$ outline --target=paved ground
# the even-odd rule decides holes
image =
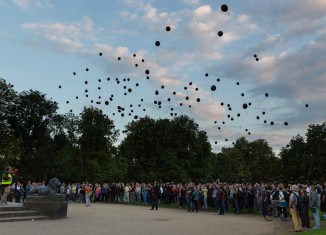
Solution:
[[[92,204],[90,208],[80,204],[69,204],[68,214],[68,218],[59,220],[30,221],[20,222],[9,222],[0,224],[0,234],[13,235],[23,235],[28,234],[39,235],[57,235],[61,234],[66,235],[74,234],[78,235],[85,234],[92,234],[147,235],[198,234],[206,235],[213,234],[246,234],[250,235],[259,234],[275,234],[275,222],[266,222],[263,218],[258,216],[242,215],[237,216],[229,214],[224,216],[219,216],[215,213],[200,212],[196,213],[189,213],[184,210],[170,209],[162,209],[152,211],[147,207],[131,206],[112,204]]]

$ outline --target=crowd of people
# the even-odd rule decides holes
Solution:
[[[268,183],[234,183],[236,184],[223,183],[218,180],[210,183],[180,183],[170,182],[162,183],[156,182],[152,183],[145,183],[131,182],[126,184],[121,182],[117,183],[92,184],[88,182],[80,183],[62,183],[59,193],[65,194],[67,201],[71,203],[84,203],[88,207],[91,203],[137,203],[151,206],[151,210],[158,209],[159,204],[173,205],[185,208],[190,212],[194,212],[212,210],[216,210],[219,215],[223,215],[226,213],[233,213],[238,214],[244,212],[252,213],[257,212],[262,216],[266,215],[268,206],[274,204],[277,206],[278,213],[277,217],[281,219],[287,219],[289,209],[294,225],[294,231],[301,231],[303,227],[310,228],[310,222],[308,212],[311,211],[315,221],[314,229],[320,229],[320,223],[319,210],[326,212],[326,182],[322,185],[316,184],[309,185],[301,184],[291,185]],[[10,184],[10,189],[6,185],[6,180],[2,180],[2,183],[5,188],[1,202],[15,199],[15,203],[25,199],[28,194],[31,187],[44,186],[46,182],[32,182],[28,181],[22,185],[20,179],[16,183]],[[326,214],[322,217],[326,220]]]

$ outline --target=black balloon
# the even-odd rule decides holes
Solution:
[[[157,47],[160,46],[160,42],[158,41],[156,41],[155,44]]]
[[[284,125],[287,126],[288,126],[288,122],[284,122]]]
[[[207,73],[205,73],[206,78],[209,74]]]
[[[248,107],[248,106],[245,102],[242,107],[244,108],[242,109],[247,109]]]
[[[200,98],[197,98],[197,102],[200,102]]]
[[[274,122],[273,121],[269,124],[274,125]]]
[[[151,72],[149,70],[145,70],[145,74],[149,75],[148,74]]]
[[[267,93],[265,93],[265,97],[268,97],[270,95]]]
[[[212,91],[215,91],[216,90],[216,86],[214,85],[212,85],[211,88]]]
[[[166,27],[166,31],[170,32],[169,31],[172,29],[170,28],[172,27],[168,26]]]
[[[308,103],[307,105],[306,103],[305,107],[309,107]]]
[[[157,89],[155,92],[155,95],[158,95],[159,93],[159,91]]]
[[[219,37],[222,37],[223,35],[223,31],[219,31],[218,34]]]
[[[89,71],[88,67],[87,69],[86,67],[86,71]]]
[[[105,105],[109,105],[109,102],[107,101],[105,101]]]
[[[73,75],[76,75],[76,72],[73,72]]]
[[[101,53],[100,51],[99,56],[102,56],[102,52]]]
[[[228,10],[228,6],[226,4],[222,4],[224,5],[221,5],[221,11],[223,12],[227,12]]]

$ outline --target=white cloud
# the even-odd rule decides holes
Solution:
[[[82,43],[83,39],[93,41],[95,37],[94,32],[94,24],[91,18],[85,15],[81,21],[71,23],[65,22],[41,23],[26,23],[22,25],[22,28],[29,31],[33,33],[40,38],[43,38],[52,43],[57,48],[63,51],[68,52],[76,52],[83,53],[87,50],[83,42]]]
[[[42,9],[52,8],[54,5],[48,0],[12,0],[12,2],[20,8],[25,11],[31,11],[35,10]]]
[[[200,0],[181,0],[182,3],[193,6],[196,6],[200,4]]]

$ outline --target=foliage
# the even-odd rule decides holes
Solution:
[[[165,181],[184,182],[188,181],[201,182],[211,181],[218,178],[224,181],[256,182],[263,181],[278,181],[301,182],[319,180],[326,174],[326,123],[310,125],[304,137],[298,135],[292,138],[287,146],[281,149],[279,156],[275,156],[272,149],[264,139],[258,139],[251,142],[240,136],[232,147],[224,148],[218,153],[213,153],[205,131],[200,130],[198,124],[192,119],[186,116],[182,116],[171,119],[161,119],[155,120],[148,117],[141,118],[128,124],[125,131],[126,136],[119,145],[115,146],[119,133],[115,128],[113,121],[99,109],[92,107],[85,108],[81,114],[57,114],[58,108],[57,103],[47,98],[45,94],[34,90],[20,92],[14,91],[13,86],[0,78],[0,166],[10,165],[20,169],[20,176],[33,180],[48,180],[55,175],[65,182],[84,181],[100,182],[139,181],[149,182],[156,180]]]

